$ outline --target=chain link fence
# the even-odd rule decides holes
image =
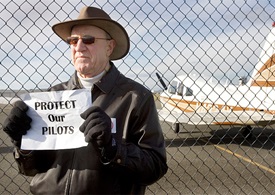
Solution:
[[[131,40],[130,53],[123,59],[114,62],[122,73],[146,86],[155,93],[157,107],[161,108],[161,93],[164,87],[161,82],[168,86],[168,97],[162,104],[166,108],[173,106],[170,110],[172,115],[180,105],[174,98],[171,104],[169,99],[177,94],[183,96],[179,86],[173,87],[173,79],[182,75],[186,75],[190,77],[196,87],[197,80],[203,78],[205,83],[202,87],[207,88],[209,82],[216,83],[213,88],[208,88],[208,92],[224,85],[216,95],[216,101],[232,86],[237,86],[240,78],[251,78],[266,40],[272,29],[272,23],[275,18],[275,2],[266,0],[258,1],[251,0],[247,1],[217,0],[210,1],[154,0],[141,1],[121,0],[109,1],[105,0],[95,1],[81,0],[59,1],[1,0],[0,5],[0,78],[1,101],[0,120],[1,126],[0,137],[0,194],[29,194],[29,183],[31,179],[18,174],[17,168],[12,155],[13,149],[9,139],[2,131],[2,124],[18,95],[25,92],[42,91],[53,85],[67,80],[74,70],[70,60],[69,46],[58,38],[51,30],[51,26],[58,22],[76,18],[80,9],[85,5],[90,5],[102,8],[126,28]],[[172,123],[164,118],[161,123],[166,141],[168,162],[169,169],[166,175],[158,182],[148,187],[147,194],[275,194],[275,135],[272,123],[263,126],[257,125],[247,126],[245,120],[237,115],[235,116],[241,125],[237,126],[225,124],[228,119],[221,113],[225,117],[225,121],[212,125],[207,124],[199,125],[200,121],[189,124],[181,123]],[[251,102],[255,99],[264,104],[263,96],[274,93],[266,89],[265,93],[257,91],[246,101]],[[193,120],[197,117],[189,113],[183,118]],[[201,105],[208,108],[210,104],[215,105],[215,100]],[[236,92],[226,94],[228,100],[233,97]],[[269,41],[272,48],[274,49],[274,39]],[[269,101],[274,102],[274,96],[269,96]],[[259,103],[255,110],[262,110]],[[199,119],[206,120],[206,114]],[[274,64],[271,59],[269,69]],[[159,73],[161,78],[157,77],[155,73]],[[268,78],[272,79],[273,71]]]

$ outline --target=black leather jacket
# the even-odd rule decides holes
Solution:
[[[92,104],[100,107],[112,118],[116,118],[117,131],[114,136],[118,146],[117,154],[113,160],[108,164],[103,164],[95,148],[90,144],[86,147],[76,149],[72,149],[51,151],[34,151],[28,155],[24,156],[16,149],[15,158],[19,166],[20,173],[30,176],[34,176],[30,185],[31,192],[35,194],[144,194],[146,186],[155,182],[159,179],[167,172],[166,155],[164,139],[160,125],[153,97],[150,91],[136,82],[123,76],[111,62],[111,68],[107,73],[94,87],[92,91]],[[77,89],[81,88],[75,73],[69,81],[59,84],[51,88],[52,91]]]

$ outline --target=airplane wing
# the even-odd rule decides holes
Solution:
[[[165,109],[159,109],[158,111],[160,120],[169,122],[174,123],[184,123],[194,125],[204,125],[208,124],[225,125],[264,125],[271,124],[275,123],[275,120],[274,115],[265,112],[255,111],[228,111],[206,112],[183,112],[181,113],[173,111],[172,112]]]

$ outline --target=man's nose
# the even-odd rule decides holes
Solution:
[[[75,47],[76,52],[77,51],[81,51],[85,49],[86,47],[87,46],[83,43],[82,39],[79,39]]]

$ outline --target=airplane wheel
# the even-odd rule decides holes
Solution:
[[[249,138],[248,139],[252,137],[252,128],[249,124],[248,126],[245,126],[243,131],[242,134],[245,138]]]
[[[180,129],[179,123],[173,123],[172,126],[172,128],[175,133],[179,133]]]

